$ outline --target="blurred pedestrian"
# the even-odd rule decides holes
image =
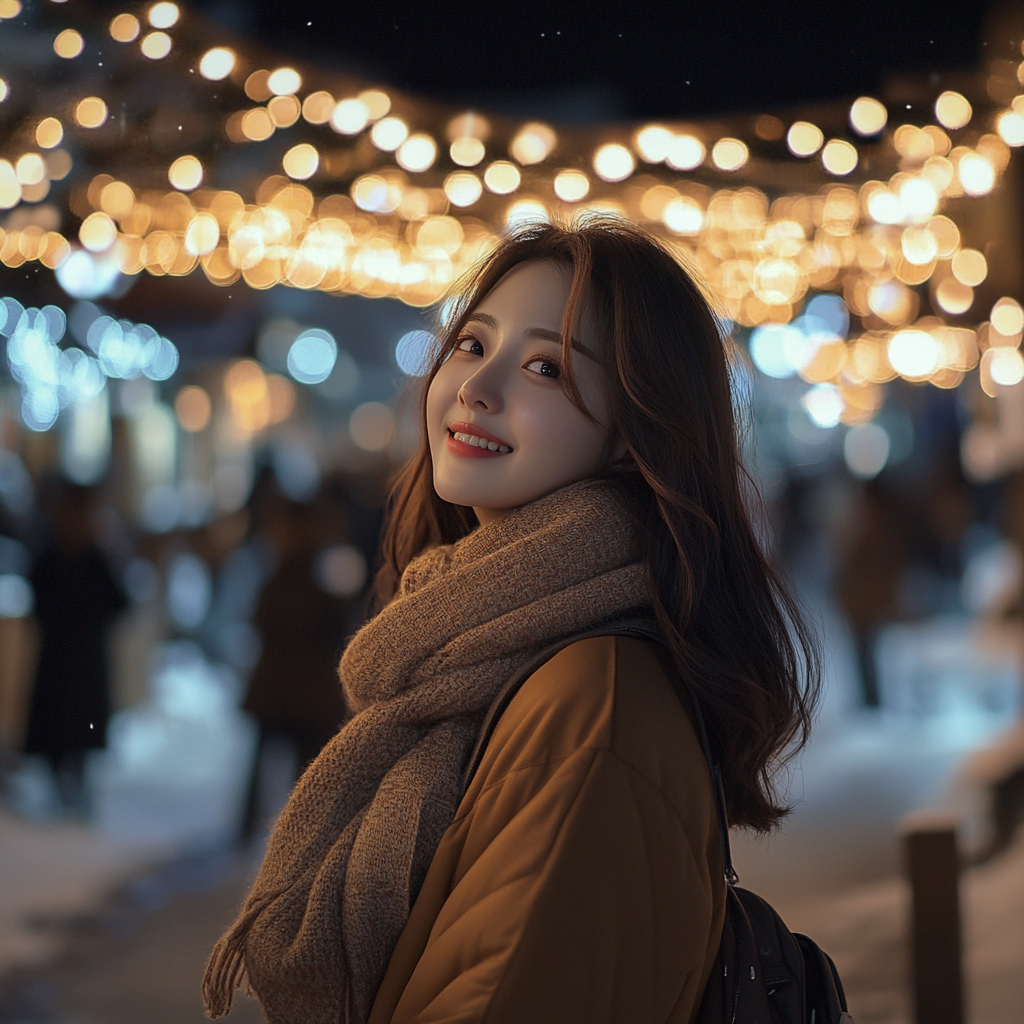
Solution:
[[[876,660],[876,643],[879,630],[886,623],[901,618],[900,597],[900,582],[908,563],[908,546],[899,509],[893,496],[877,477],[864,485],[861,505],[838,568],[836,584],[837,599],[850,624],[854,637],[855,653],[860,677],[862,702],[866,707],[879,707],[881,700]]]
[[[39,658],[29,712],[25,753],[44,755],[54,771],[59,799],[64,808],[84,813],[87,809],[84,774],[87,751],[105,747],[110,698],[106,643],[110,626],[127,602],[93,536],[95,490],[62,482],[51,514],[51,540],[36,558],[31,577],[40,632]]]
[[[260,765],[267,746],[283,739],[293,748],[300,775],[340,726],[346,713],[337,668],[354,603],[332,596],[318,578],[318,555],[326,544],[329,527],[322,504],[304,505],[278,496],[267,511],[266,529],[279,561],[259,595],[253,623],[261,639],[261,653],[250,680],[243,708],[254,716],[259,727],[259,741],[245,805],[241,833],[243,842],[253,838],[260,825]]]

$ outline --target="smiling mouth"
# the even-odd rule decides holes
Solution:
[[[500,453],[509,453],[512,449],[508,446],[500,443],[471,433],[459,431],[453,431],[450,427],[448,431],[449,436],[462,443],[484,450]]]

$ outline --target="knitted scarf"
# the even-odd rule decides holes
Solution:
[[[647,604],[647,584],[635,526],[613,484],[592,480],[574,484],[511,512],[453,544],[429,549],[405,569],[396,598],[355,635],[338,669],[353,715],[300,779],[273,832],[262,867],[236,922],[213,949],[202,988],[211,1017],[228,1013],[244,973],[270,1024],[363,1024],[433,856],[461,798],[461,777],[484,714],[504,682],[528,659],[554,641]]]

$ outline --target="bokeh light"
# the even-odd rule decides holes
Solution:
[[[995,170],[990,160],[978,153],[969,152],[960,159],[957,170],[963,189],[968,195],[977,196],[988,194],[995,185]]]
[[[55,37],[53,45],[54,52],[59,56],[65,59],[73,59],[79,56],[84,48],[84,40],[81,34],[74,29],[69,28],[62,31]]]
[[[888,118],[887,108],[875,98],[865,96],[857,98],[851,106],[849,117],[851,127],[859,134],[863,136],[875,136],[885,128]]]
[[[375,123],[370,133],[371,141],[379,149],[388,153],[398,149],[410,134],[407,124],[400,118],[392,116],[383,118]]]
[[[180,17],[180,11],[176,3],[163,1],[159,2],[150,7],[147,17],[151,27],[158,29],[168,29],[177,23]]]
[[[36,142],[42,149],[51,149],[59,145],[63,139],[64,133],[63,126],[57,118],[47,117],[40,121],[36,128],[35,133]]]
[[[820,149],[824,141],[824,136],[820,128],[812,123],[804,121],[796,121],[790,128],[787,134],[787,146],[794,155],[801,157],[811,156]]]
[[[391,98],[384,92],[377,89],[370,89],[359,93],[357,99],[364,104],[372,120],[379,120],[389,113],[391,106]]]
[[[212,81],[220,81],[229,76],[234,69],[237,59],[235,52],[228,47],[216,47],[207,51],[200,60],[199,66],[200,74],[205,78]]]
[[[615,143],[611,143],[602,146],[595,152],[593,160],[593,167],[599,177],[608,182],[618,182],[624,180],[632,174],[635,168],[635,161],[633,156],[625,146]]]
[[[935,105],[935,114],[938,121],[944,127],[952,130],[961,128],[968,124],[973,114],[972,106],[963,95],[956,91],[946,90],[937,98]]]
[[[661,218],[668,228],[678,234],[691,235],[699,233],[704,225],[704,214],[699,204],[689,196],[676,196],[667,202],[662,211]]]
[[[310,124],[326,124],[330,119],[336,106],[334,97],[327,91],[321,90],[309,94],[302,103],[301,112],[304,119]]]
[[[251,141],[263,141],[269,138],[275,132],[275,126],[266,108],[258,107],[246,112],[242,119],[241,128],[245,137]]]
[[[468,171],[458,171],[451,174],[445,179],[443,187],[445,194],[453,205],[460,207],[467,207],[472,205],[480,198],[483,188],[481,181],[476,175]]]
[[[287,357],[287,368],[292,377],[301,383],[313,384],[325,381],[330,374],[337,360],[338,352],[337,344],[333,336],[328,331],[318,328],[312,328],[299,334],[289,349]]]
[[[998,300],[991,309],[990,318],[993,327],[1001,334],[1005,336],[1013,336],[1021,334],[1024,329],[1024,310],[1016,300],[1010,297],[1003,297]]]
[[[172,46],[171,38],[163,31],[154,31],[143,37],[140,46],[142,54],[151,60],[161,60],[170,53]]]
[[[554,192],[562,201],[573,203],[578,202],[585,198],[589,192],[591,182],[583,172],[571,169],[560,171],[556,176],[553,183]]]
[[[301,114],[301,105],[298,99],[293,95],[273,96],[267,105],[267,110],[276,128],[286,128],[296,123]]]
[[[483,160],[486,152],[484,143],[479,139],[469,136],[462,136],[452,141],[449,149],[450,157],[455,164],[464,167],[470,167],[475,166]]]
[[[130,13],[122,13],[115,16],[109,24],[109,34],[116,42],[127,43],[132,42],[139,36],[141,28],[138,18]]]
[[[729,137],[718,139],[712,150],[712,160],[718,169],[730,172],[738,170],[746,164],[749,156],[748,148],[741,140]]]
[[[202,163],[193,155],[183,155],[175,160],[171,165],[168,171],[168,179],[173,187],[181,191],[191,191],[199,187],[203,180],[204,173]]]
[[[987,276],[988,271],[987,262],[984,255],[979,250],[967,248],[961,250],[954,255],[951,264],[952,274],[963,284],[975,287],[981,284]]]
[[[270,74],[267,81],[267,86],[272,94],[278,96],[294,95],[301,87],[302,81],[300,74],[294,69],[289,67],[283,67],[277,69]]]
[[[282,162],[285,172],[290,178],[298,180],[307,180],[315,174],[319,166],[320,158],[317,150],[313,145],[306,143],[300,143],[288,150],[284,155]]]
[[[823,165],[828,172],[837,176],[844,176],[850,173],[857,167],[858,155],[856,148],[850,143],[844,140],[832,139],[823,147],[821,157]]]
[[[186,385],[179,390],[175,398],[174,406],[178,421],[182,429],[190,433],[199,432],[207,426],[210,420],[212,409],[212,405],[209,394],[201,387],[194,385]]]
[[[330,122],[333,128],[341,134],[352,135],[357,134],[363,130],[370,121],[370,111],[362,100],[355,98],[346,98],[337,103],[330,118]]]
[[[938,367],[940,355],[939,345],[933,335],[923,330],[910,328],[895,332],[888,345],[888,357],[893,368],[901,375],[910,379],[924,379]]]
[[[826,429],[834,428],[840,421],[846,404],[839,389],[834,384],[822,382],[813,386],[802,396],[801,403],[812,421],[819,427]]]
[[[349,421],[349,433],[356,446],[368,452],[376,452],[384,450],[391,441],[395,428],[395,420],[393,412],[384,403],[374,402],[366,402],[357,407],[353,412]]]
[[[532,122],[523,126],[511,142],[509,150],[513,158],[520,164],[525,166],[543,162],[553,150],[557,142],[557,136],[551,127],[540,122]]]
[[[883,427],[874,423],[865,423],[849,428],[844,439],[844,460],[851,473],[861,479],[870,479],[878,475],[888,462],[891,449],[891,443],[889,435]]]
[[[648,125],[637,132],[633,142],[637,151],[644,160],[649,163],[660,163],[665,161],[674,138],[673,133],[667,128],[661,125]]]
[[[75,107],[75,120],[84,128],[99,128],[106,120],[106,103],[97,96],[86,96],[85,99],[80,99]]]
[[[437,156],[437,145],[432,137],[424,133],[410,135],[401,145],[396,154],[396,162],[404,169],[411,172],[421,172],[431,168]]]
[[[110,216],[103,212],[98,211],[91,214],[84,219],[79,229],[79,238],[85,248],[94,253],[102,252],[110,248],[117,236],[117,228]]]
[[[429,372],[436,349],[436,338],[431,332],[424,330],[413,330],[402,335],[395,348],[395,356],[399,367],[407,376],[424,376]]]
[[[973,304],[974,298],[974,291],[972,287],[961,282],[956,277],[950,276],[942,280],[935,289],[935,299],[937,304],[943,311],[952,315],[961,315],[967,312]]]
[[[988,350],[983,356],[983,374],[986,370],[993,382],[1004,387],[1012,387],[1020,384],[1024,377],[1024,358],[1017,349],[1001,347]]]
[[[516,165],[508,161],[495,161],[485,170],[484,181],[489,191],[496,194],[503,195],[513,192],[518,188],[521,182],[521,172]]]
[[[15,166],[15,172],[20,183],[24,186],[36,185],[44,179],[46,171],[42,157],[35,153],[26,153],[19,158]]]
[[[220,225],[215,216],[207,212],[201,212],[194,216],[186,229],[184,242],[186,251],[195,256],[203,256],[215,250],[220,240]]]
[[[1009,110],[1000,115],[997,121],[997,130],[1001,138],[1011,147],[1019,147],[1024,145],[1024,115],[1013,110]]]
[[[685,134],[679,134],[672,139],[667,150],[665,161],[673,170],[693,170],[704,162],[706,155],[706,149],[704,143],[693,135]]]

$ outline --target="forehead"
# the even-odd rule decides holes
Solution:
[[[553,262],[533,261],[519,264],[508,271],[476,306],[474,311],[487,313],[506,325],[544,326],[559,330],[572,281],[572,274],[569,269]]]

